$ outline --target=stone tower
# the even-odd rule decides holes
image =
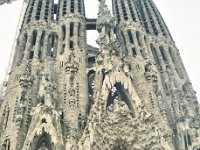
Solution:
[[[105,4],[105,0],[99,1],[99,11],[97,19],[90,19],[85,17],[84,0],[30,0],[26,10],[17,43],[16,50],[6,92],[0,108],[0,150],[200,150],[200,113],[198,101],[182,62],[179,52],[160,14],[152,0],[113,0],[113,17]],[[96,29],[99,33],[99,37],[97,41],[99,48],[87,45],[86,36],[86,30]]]

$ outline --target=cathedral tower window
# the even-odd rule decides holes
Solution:
[[[78,11],[81,15],[82,13],[82,9],[81,0],[78,0]]]
[[[35,29],[32,34],[32,43],[31,41],[32,46],[35,46],[37,37],[37,31]]]
[[[72,21],[70,24],[70,37],[73,37],[74,33],[74,23]]]
[[[133,36],[131,30],[130,29],[127,31],[128,33],[130,43],[134,44]]]
[[[74,42],[70,40],[70,49],[73,49],[74,47]]]
[[[49,13],[49,1],[47,0],[46,3],[45,10],[45,14],[44,18],[47,22],[48,19]]]
[[[34,55],[34,51],[30,51],[29,55],[29,59],[33,59]]]
[[[30,8],[28,12],[27,20],[26,23],[29,23],[31,19],[33,11],[34,6],[35,4],[35,0],[32,0],[32,1],[29,6]]]
[[[121,21],[120,16],[118,4],[116,0],[113,0],[114,6],[115,4],[115,9],[117,17],[117,21],[120,22]]]
[[[64,24],[62,27],[62,40],[64,41],[66,37],[66,28]]]
[[[72,13],[74,13],[74,0],[71,0],[71,4],[70,11]]]
[[[40,40],[40,44],[39,47],[40,45],[39,50],[38,57],[41,62],[42,54],[42,50],[44,45],[44,41],[45,33],[43,30]]]
[[[128,0],[128,4],[129,8],[133,21],[136,21],[136,17],[134,11],[134,9],[131,3],[131,0]]]
[[[124,18],[124,20],[128,20],[128,15],[127,14],[125,5],[124,0],[121,0],[121,6]]]
[[[39,0],[38,2],[36,14],[35,19],[38,20],[40,19],[40,17],[42,6],[42,2],[43,4],[42,0]]]
[[[63,3],[63,15],[62,13],[63,17],[67,12],[67,0],[64,0]]]
[[[132,48],[132,53],[134,57],[137,55],[136,49],[134,48]]]
[[[143,9],[142,1],[140,0],[136,2],[139,2],[137,3],[139,10],[139,11],[141,15],[140,15],[144,25],[145,29],[147,33],[150,33],[148,25],[147,19],[145,15],[145,11]]]
[[[47,55],[53,57],[51,58],[55,58],[57,51],[56,53],[57,49],[58,39],[57,35],[56,35],[52,33],[49,37],[48,42],[48,44]]]

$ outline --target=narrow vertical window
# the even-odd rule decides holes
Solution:
[[[64,24],[62,27],[62,40],[64,41],[66,37],[66,28]]]
[[[74,48],[74,44],[73,41],[70,41],[70,49],[73,49]]]
[[[35,29],[32,34],[32,43],[31,41],[33,47],[34,46],[35,46],[37,38],[37,31]]]
[[[136,49],[134,48],[132,48],[132,53],[134,57],[137,55]]]
[[[130,43],[134,44],[133,36],[131,30],[126,31],[128,32],[129,39]]]
[[[70,37],[72,37],[74,33],[74,23],[71,22],[70,25]]]

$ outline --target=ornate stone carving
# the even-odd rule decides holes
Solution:
[[[75,61],[75,55],[72,51],[69,57],[69,62],[68,60],[65,64],[65,69],[67,73],[72,73],[76,74],[77,73],[79,68],[79,64]]]
[[[152,80],[153,82],[157,82],[157,73],[153,67],[153,65],[150,61],[146,63],[148,64],[145,65],[145,73],[144,74],[147,80],[150,81]]]

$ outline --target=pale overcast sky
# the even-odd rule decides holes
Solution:
[[[171,33],[174,40],[175,40],[176,44],[179,49],[184,63],[187,71],[192,82],[194,88],[197,92],[199,99],[200,97],[200,0],[154,0],[154,1],[162,15]],[[4,74],[6,70],[7,66],[15,35],[21,7],[22,5],[22,0],[19,0],[8,5],[7,4],[0,6],[0,17],[1,21],[0,26],[0,82],[2,82],[4,78]],[[97,16],[98,5],[97,7],[98,0],[85,0],[87,17],[92,18]],[[92,36],[88,37],[88,40],[92,42],[96,38],[96,34],[92,32]],[[107,4],[111,7],[111,0],[107,0]]]

